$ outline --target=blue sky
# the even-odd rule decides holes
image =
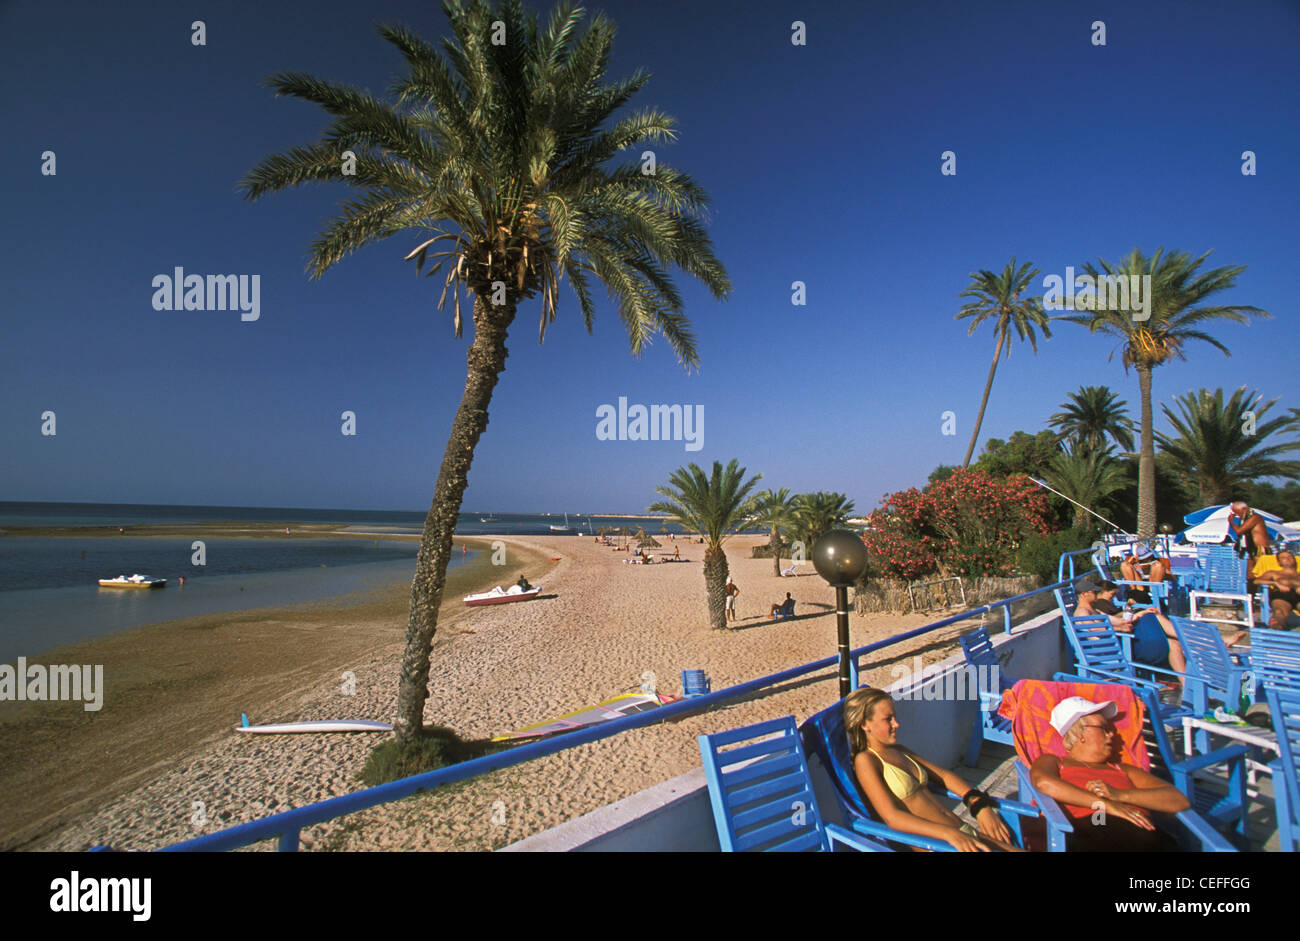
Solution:
[[[633,359],[615,309],[600,295],[594,336],[586,335],[571,292],[539,347],[536,302],[521,309],[465,498],[467,510],[637,512],[678,465],[738,458],[768,486],[843,491],[867,511],[888,491],[921,484],[934,466],[962,459],[992,356],[993,331],[953,320],[971,272],[1026,259],[1048,274],[1135,248],[1213,252],[1207,264],[1249,266],[1225,301],[1264,307],[1275,319],[1212,329],[1234,356],[1200,344],[1154,374],[1157,403],[1193,388],[1247,385],[1295,407],[1294,223],[1299,205],[1300,6],[1293,3],[635,2],[593,2],[619,25],[610,77],[644,68],[654,76],[632,105],[660,107],[679,119],[679,141],[657,156],[692,173],[714,199],[710,231],[735,290],[721,305],[688,276],[678,278],[698,340],[702,368],[687,375],[662,339]],[[348,190],[323,185],[244,202],[234,184],[264,156],[316,140],[328,121],[316,105],[274,97],[261,82],[276,71],[304,71],[381,93],[402,64],[373,24],[397,21],[432,39],[448,30],[432,2],[312,2],[49,4],[18,1],[0,6],[0,85],[6,89],[7,131],[0,145],[0,193],[6,212],[0,365],[0,499],[425,509],[464,381],[468,337],[456,341],[431,285],[401,259],[420,239],[415,232],[373,245],[312,282],[304,274],[305,250]],[[980,440],[1039,428],[1081,384],[1109,384],[1137,414],[1137,375],[1124,373],[1112,341],[1063,323],[1035,355],[1019,344],[999,369]],[[261,319],[244,323],[236,311],[154,311],[152,278],[179,266],[188,273],[261,275]],[[596,440],[597,407],[628,402],[704,406],[704,444]],[[205,20],[207,46],[191,45],[191,20]],[[957,176],[939,174],[943,151],[957,153]],[[1258,175],[1241,175],[1242,151],[1257,153]],[[791,305],[792,281],[807,283],[807,306]],[[791,21],[806,23],[807,46],[791,45]],[[340,434],[342,411],[357,413],[357,435]],[[943,411],[957,413],[957,435],[941,435]],[[56,412],[57,435],[41,435],[41,414]],[[1106,22],[1106,46],[1092,45],[1092,21]],[[41,175],[44,151],[56,152],[57,175]]]

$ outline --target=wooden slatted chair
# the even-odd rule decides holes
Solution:
[[[1239,659],[1230,652],[1218,629],[1212,624],[1176,617],[1172,621],[1175,627],[1187,661],[1188,675],[1195,675],[1200,682],[1195,685],[1193,707],[1199,715],[1210,711],[1210,700],[1217,700],[1230,712],[1241,711],[1255,699],[1253,676],[1249,659]]]
[[[704,670],[694,669],[681,670],[681,678],[683,697],[688,698],[705,695],[711,691],[711,681]]]
[[[973,726],[964,761],[968,767],[975,767],[983,742],[988,741],[1013,746],[1014,742],[1010,722],[997,713],[1003,692],[1010,687],[1011,681],[1003,672],[987,627],[981,626],[977,630],[962,636],[960,640],[967,664],[976,677],[997,677],[996,687],[991,682],[989,690],[979,687],[980,712]]]
[[[1183,701],[1177,704],[1161,704],[1160,717],[1165,724],[1181,724],[1182,716],[1194,714],[1193,704],[1201,698],[1199,678],[1146,664],[1135,664],[1129,659],[1120,643],[1118,635],[1107,616],[1097,615],[1064,619],[1067,637],[1076,657],[1075,674],[1095,682],[1114,682],[1149,688],[1158,694],[1162,687],[1156,679],[1139,675],[1145,673],[1181,678],[1183,685]]]
[[[809,718],[802,727],[806,748],[816,756],[831,777],[844,819],[853,830],[870,838],[898,845],[942,852],[955,852],[954,848],[945,841],[921,835],[906,833],[891,828],[879,820],[857,782],[848,738],[844,724],[842,700]],[[1039,811],[1033,807],[1017,801],[998,799],[999,810],[1017,844],[1023,846],[1023,820],[1039,818]],[[948,791],[932,779],[929,784],[932,791],[960,801],[960,796]]]
[[[1065,753],[1061,737],[1049,724],[1051,710],[1058,703],[1069,696],[1079,696],[1092,702],[1113,701],[1118,707],[1116,724],[1122,761],[1144,769],[1151,768],[1151,760],[1142,735],[1146,709],[1133,687],[1114,682],[1099,684],[1058,673],[1053,681],[1021,680],[1004,697],[1003,714],[1012,720],[1018,758],[1016,766],[1021,801],[1031,801],[1040,808],[1047,823],[1048,848],[1052,851],[1064,851],[1067,833],[1073,832],[1073,825],[1058,803],[1033,787],[1029,769],[1037,758],[1046,751],[1060,756]],[[1235,848],[1192,808],[1173,815],[1159,815],[1154,820],[1158,825],[1166,826],[1185,848],[1219,852],[1236,852]]]
[[[1221,827],[1230,827],[1244,837],[1249,806],[1246,788],[1246,761],[1250,748],[1243,744],[1236,744],[1208,752],[1202,746],[1202,753],[1185,758],[1178,755],[1171,737],[1162,722],[1153,722],[1151,717],[1157,713],[1161,704],[1151,689],[1134,687],[1134,691],[1145,707],[1143,735],[1150,761],[1149,772],[1173,783],[1190,801],[1193,809],[1203,817]],[[1206,780],[1205,773],[1223,766],[1223,778]]]
[[[793,715],[733,730],[698,737],[719,840],[722,851],[831,851],[838,842],[858,851],[889,851],[889,847],[822,820],[813,790],[812,781]]]
[[[1280,757],[1271,764],[1280,847],[1284,852],[1295,852],[1297,843],[1300,839],[1300,689],[1291,689],[1275,685],[1264,690],[1272,714],[1274,729],[1277,734]]]
[[[1271,687],[1295,690],[1300,690],[1300,633],[1266,628],[1257,628],[1251,632],[1251,662],[1257,683],[1266,690]]]

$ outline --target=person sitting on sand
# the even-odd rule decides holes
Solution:
[[[1143,582],[1161,582],[1167,579],[1170,573],[1170,564],[1168,560],[1156,557],[1150,545],[1142,544],[1136,548],[1133,555],[1123,559],[1120,566],[1124,581]],[[1152,604],[1150,589],[1129,586],[1128,596],[1134,601],[1144,604]]]
[[[1300,572],[1297,568],[1297,561],[1294,552],[1285,550],[1277,553],[1276,559],[1280,568],[1268,571],[1256,578],[1256,584],[1267,584],[1274,587],[1269,594],[1270,599],[1271,615],[1268,626],[1274,629],[1287,629],[1287,624],[1290,617],[1300,605]]]
[[[533,587],[527,580],[523,574],[521,574],[517,583],[517,586],[523,591],[530,591]]]
[[[1113,582],[1085,579],[1077,588],[1078,602],[1073,613],[1077,617],[1105,614],[1116,631],[1133,635],[1132,655],[1135,661],[1154,666],[1161,666],[1168,662],[1169,668],[1178,673],[1186,673],[1186,661],[1173,622],[1152,608],[1137,614],[1126,612],[1116,615],[1107,613],[1096,605],[1103,596],[1108,602],[1119,589]]]
[[[1119,707],[1112,701],[1097,703],[1075,696],[1060,701],[1051,712],[1050,725],[1061,735],[1067,755],[1063,758],[1046,751],[1033,762],[1030,771],[1032,786],[1058,801],[1071,819],[1074,830],[1067,837],[1066,852],[1143,852],[1178,849],[1176,842],[1152,823],[1148,812],[1177,813],[1190,807],[1187,797],[1170,784],[1137,767],[1115,761],[1117,741],[1113,719]]]
[[[899,725],[893,700],[884,690],[863,687],[846,697],[843,704],[845,725],[850,742],[856,779],[879,819],[894,830],[940,839],[962,852],[1019,851],[1010,843],[1011,833],[997,811],[997,800],[972,787],[957,774],[932,763],[898,742]],[[978,824],[978,830],[951,813],[925,786],[932,774],[954,793],[965,795],[961,798]]]
[[[785,600],[771,605],[770,615],[771,619],[775,620],[777,614],[782,613],[791,616],[793,615],[795,602],[792,598],[791,593],[787,591]]]

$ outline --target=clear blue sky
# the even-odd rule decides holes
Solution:
[[[1200,345],[1154,375],[1157,402],[1200,386],[1249,386],[1296,406],[1295,222],[1300,204],[1300,8],[1293,2],[688,2],[593,2],[619,25],[611,77],[645,68],[655,76],[633,105],[661,107],[679,120],[680,141],[659,157],[692,173],[715,200],[710,232],[736,289],[723,305],[685,275],[678,279],[699,340],[701,370],[686,375],[662,340],[634,360],[615,310],[600,295],[594,337],[585,333],[571,293],[540,347],[535,304],[520,310],[464,507],[502,511],[641,511],[676,466],[738,458],[771,487],[842,490],[869,511],[885,492],[922,483],[933,466],[961,461],[987,374],[994,334],[953,321],[971,271],[1002,268],[1013,255],[1051,273],[1137,248],[1213,251],[1208,264],[1249,266],[1225,300],[1263,307],[1275,320],[1212,328],[1234,356]],[[316,140],[328,120],[316,105],[274,97],[261,82],[274,71],[299,70],[381,92],[402,64],[373,24],[398,21],[433,39],[448,31],[434,2],[18,3],[0,5],[0,87],[5,88],[6,132],[0,144],[0,200],[5,208],[0,357],[0,499],[425,509],[464,381],[467,338],[457,341],[431,287],[402,258],[419,239],[400,235],[345,260],[318,282],[304,276],[305,250],[348,190],[323,185],[245,203],[234,184],[265,155]],[[1137,411],[1137,375],[1124,373],[1111,341],[1063,323],[1036,355],[1018,345],[999,369],[981,439],[1039,428],[1081,384],[1109,384]],[[261,320],[245,323],[236,312],[154,311],[152,278],[179,265],[188,273],[261,275]],[[703,405],[704,448],[688,453],[681,442],[598,442],[595,409],[623,395],[632,403]],[[942,151],[957,152],[957,177],[939,174]],[[190,22],[206,21],[207,46],[191,45]],[[1258,176],[1241,175],[1242,151],[1257,153]],[[807,306],[791,306],[793,280],[807,282]],[[357,413],[358,435],[340,434],[342,411]],[[57,413],[57,436],[40,435],[43,411]],[[807,46],[790,44],[794,19],[806,22]],[[1106,22],[1107,46],[1090,43],[1092,21]],[[57,176],[40,174],[43,151],[56,152]],[[958,415],[957,435],[940,434],[945,409]]]

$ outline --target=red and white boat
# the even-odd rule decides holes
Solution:
[[[499,604],[531,600],[537,597],[541,589],[537,586],[533,586],[528,590],[523,590],[517,585],[513,585],[508,589],[502,589],[499,585],[489,592],[465,596],[464,603],[468,606],[477,606]]]

